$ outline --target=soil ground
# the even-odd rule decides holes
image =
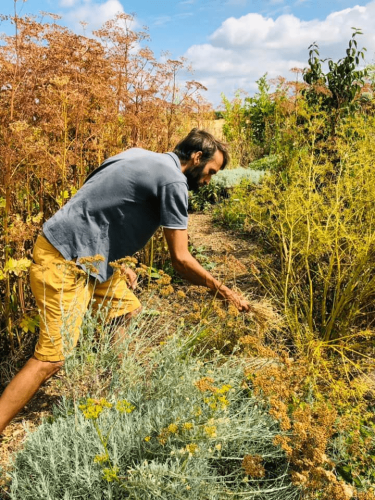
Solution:
[[[242,238],[236,233],[214,224],[211,215],[206,213],[190,214],[189,221],[189,241],[192,248],[192,252],[201,263],[210,269],[212,274],[232,288],[240,290],[246,295],[256,296],[257,285],[252,275],[248,272],[256,247],[252,242]],[[65,375],[61,374],[53,378],[43,386],[29,403],[17,416],[6,429],[0,443],[0,468],[3,467],[3,473],[10,464],[12,455],[23,446],[26,436],[26,429],[33,431],[52,411],[53,406],[59,401],[62,395],[60,378]],[[160,299],[159,304],[154,305],[162,310],[168,305],[168,299]],[[0,490],[0,498],[8,498],[6,492]],[[5,483],[4,478],[0,478],[0,488]],[[181,285],[182,289],[186,289],[186,285]]]

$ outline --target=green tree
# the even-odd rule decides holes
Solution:
[[[354,30],[344,57],[335,62],[331,58],[325,59],[320,59],[319,47],[315,41],[309,48],[309,54],[308,67],[303,76],[304,81],[308,84],[308,88],[304,92],[308,100],[309,104],[316,105],[331,113],[331,132],[334,133],[340,117],[355,113],[358,110],[359,104],[358,98],[364,85],[367,74],[367,68],[361,70],[357,69],[361,58],[364,59],[364,54],[367,48],[358,49],[356,36],[362,34],[361,30],[356,28],[351,28]],[[328,61],[328,72],[324,73],[321,64]]]

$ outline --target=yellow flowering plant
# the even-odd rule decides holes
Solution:
[[[120,400],[114,405],[104,398],[97,400],[92,398],[88,398],[85,404],[81,404],[77,406],[87,420],[91,420],[104,451],[104,453],[95,455],[94,462],[102,466],[107,465],[102,471],[103,473],[103,477],[107,482],[120,481],[118,476],[119,468],[113,465],[108,448],[108,440],[116,421],[112,424],[106,434],[104,434],[98,422],[99,417],[107,409],[115,408],[119,414],[127,414],[131,413],[135,410],[135,406],[125,399]]]

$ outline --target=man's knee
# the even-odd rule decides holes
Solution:
[[[39,360],[35,357],[31,358],[37,363],[37,367],[43,378],[45,382],[46,381],[51,377],[57,373],[63,366],[64,365],[64,361],[55,361],[57,362],[49,361],[43,361]]]

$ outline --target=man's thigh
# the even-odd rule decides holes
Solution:
[[[35,351],[35,357],[42,361],[59,361],[65,358],[77,343],[82,319],[92,294],[92,285],[88,281],[87,276],[82,274],[73,262],[67,261],[62,256],[43,236],[39,236],[34,248],[33,259],[34,261],[30,269],[30,275],[31,287],[40,312],[40,336]]]

